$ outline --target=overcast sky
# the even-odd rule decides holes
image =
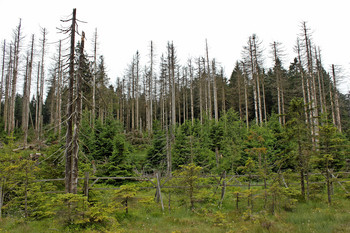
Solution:
[[[275,41],[281,42],[285,50],[284,66],[287,67],[295,55],[293,48],[296,42],[297,35],[300,31],[300,23],[305,20],[312,30],[314,43],[321,47],[324,67],[328,70],[331,64],[341,65],[344,71],[344,75],[347,80],[350,64],[350,50],[349,9],[347,0],[293,0],[287,1],[279,0],[252,0],[248,1],[222,0],[118,0],[114,1],[66,0],[49,1],[29,0],[0,0],[0,4],[2,11],[0,15],[0,39],[11,39],[12,30],[17,26],[21,17],[23,30],[26,37],[25,44],[29,43],[30,35],[34,33],[39,37],[40,33],[40,26],[48,29],[49,33],[48,38],[51,43],[63,36],[57,34],[56,28],[61,25],[60,19],[64,19],[71,14],[73,8],[77,8],[77,18],[88,23],[79,23],[79,31],[84,30],[87,37],[87,53],[92,53],[92,39],[95,28],[97,28],[99,37],[99,54],[104,55],[111,83],[115,84],[116,77],[122,77],[127,66],[138,49],[143,66],[148,62],[149,44],[153,40],[158,61],[161,54],[166,52],[166,41],[173,41],[181,64],[185,64],[189,57],[203,56],[205,52],[205,39],[208,40],[210,58],[214,58],[225,68],[225,74],[229,76],[236,61],[240,59],[242,48],[246,43],[249,36],[255,33],[263,42],[265,61],[265,65],[268,69],[271,63],[269,44]],[[342,84],[342,91],[349,90],[349,84]],[[51,44],[51,52],[56,46]]]

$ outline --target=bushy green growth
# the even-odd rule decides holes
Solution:
[[[174,172],[174,176],[178,177],[174,179],[174,183],[179,186],[183,186],[183,191],[187,197],[190,207],[191,210],[194,210],[194,205],[198,200],[199,187],[197,187],[202,179],[198,176],[201,174],[202,167],[197,166],[193,163],[191,163],[187,165],[181,165],[181,170],[178,170]]]
[[[70,228],[77,229],[82,229],[87,228],[92,226],[99,227],[104,230],[106,226],[111,225],[115,225],[117,224],[115,220],[111,215],[115,212],[115,206],[102,206],[99,202],[92,204],[87,201],[87,197],[79,194],[65,193],[67,194],[59,194],[52,198],[51,203],[51,207],[54,214],[56,220],[62,224]]]
[[[117,202],[119,200],[121,205],[124,207],[126,215],[127,214],[128,214],[129,209],[128,202],[136,196],[138,189],[136,185],[132,184],[128,184],[120,186],[120,189],[116,190],[115,193],[115,198]]]

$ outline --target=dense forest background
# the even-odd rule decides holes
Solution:
[[[43,27],[41,35],[24,36],[20,21],[10,40],[4,40],[2,45],[0,99],[1,141],[4,147],[0,168],[1,194],[1,205],[18,199],[23,194],[23,190],[11,191],[12,186],[19,177],[28,177],[28,166],[22,163],[24,158],[35,163],[39,170],[30,178],[65,178],[65,192],[77,194],[77,179],[87,171],[96,176],[124,177],[160,173],[168,176],[185,165],[194,164],[201,167],[204,174],[220,174],[224,171],[233,174],[250,174],[255,172],[261,174],[292,172],[300,174],[300,199],[307,199],[309,194],[305,187],[310,172],[322,171],[329,178],[333,171],[349,171],[350,102],[349,95],[339,92],[339,84],[344,77],[336,65],[329,68],[323,66],[321,49],[313,42],[311,31],[305,22],[300,23],[300,33],[296,35],[295,58],[291,61],[285,61],[282,42],[271,41],[270,47],[263,49],[258,35],[247,36],[247,43],[242,46],[242,57],[228,77],[224,75],[223,69],[210,54],[207,41],[203,41],[203,56],[190,58],[181,65],[177,58],[175,44],[169,41],[163,53],[155,57],[153,41],[149,43],[149,61],[141,65],[139,52],[130,55],[130,63],[123,77],[118,77],[115,84],[110,83],[103,55],[98,56],[98,31],[93,35],[94,53],[88,53],[84,47],[86,38],[84,32],[78,31],[75,10],[71,18],[62,21],[67,28],[59,28],[63,40],[55,43],[46,40],[47,31]],[[273,67],[265,67],[262,62],[268,58],[273,60]],[[58,50],[53,54],[46,54],[47,46],[54,46]],[[8,214],[13,210],[9,208],[4,211]]]

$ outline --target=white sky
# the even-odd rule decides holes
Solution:
[[[161,54],[166,52],[166,41],[173,41],[181,64],[185,64],[188,58],[201,56],[205,55],[205,39],[207,38],[209,46],[209,56],[216,59],[225,69],[225,74],[229,76],[236,61],[241,59],[241,52],[250,35],[256,33],[263,42],[265,61],[265,67],[270,68],[269,44],[274,41],[282,42],[286,55],[284,67],[288,67],[294,56],[293,48],[295,44],[297,35],[300,31],[300,21],[306,21],[313,32],[314,43],[321,47],[324,66],[329,70],[331,64],[341,65],[344,71],[344,77],[348,79],[347,71],[350,67],[350,54],[349,5],[347,0],[293,0],[287,1],[279,0],[260,0],[240,1],[230,0],[117,0],[113,1],[101,0],[59,0],[55,1],[43,0],[0,0],[0,6],[2,10],[0,17],[0,39],[10,41],[12,37],[12,31],[18,24],[21,17],[25,38],[24,46],[29,43],[30,35],[35,33],[38,39],[40,35],[39,25],[48,29],[49,33],[48,38],[50,43],[64,37],[57,34],[56,28],[61,25],[60,20],[71,14],[73,8],[77,8],[77,18],[89,23],[80,23],[79,30],[84,30],[87,37],[87,53],[92,52],[92,39],[95,28],[99,31],[99,54],[104,55],[111,83],[115,84],[116,77],[122,77],[126,68],[136,51],[140,51],[142,67],[148,63],[149,43],[153,40],[158,61]],[[342,92],[348,91],[350,84],[342,84]],[[51,51],[55,50],[55,45],[50,45]]]

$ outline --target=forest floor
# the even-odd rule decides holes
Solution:
[[[197,209],[191,211],[183,207],[179,207],[163,213],[159,210],[141,209],[130,210],[129,214],[119,214],[117,217],[119,223],[117,227],[111,227],[107,230],[96,229],[92,226],[87,229],[77,229],[64,227],[60,225],[54,220],[26,221],[22,218],[5,218],[0,221],[0,232],[15,232],[38,233],[43,232],[47,233],[54,232],[123,232],[127,233],[138,232],[169,232],[180,233],[233,232],[299,232],[308,233],[314,232],[321,233],[332,232],[336,233],[343,232],[350,232],[350,200],[342,199],[344,200],[336,200],[331,206],[321,201],[311,201],[307,203],[300,203],[291,211],[280,210],[273,214],[262,211],[250,214],[246,211],[230,210],[229,205],[224,206],[220,209],[216,208],[208,209]]]

